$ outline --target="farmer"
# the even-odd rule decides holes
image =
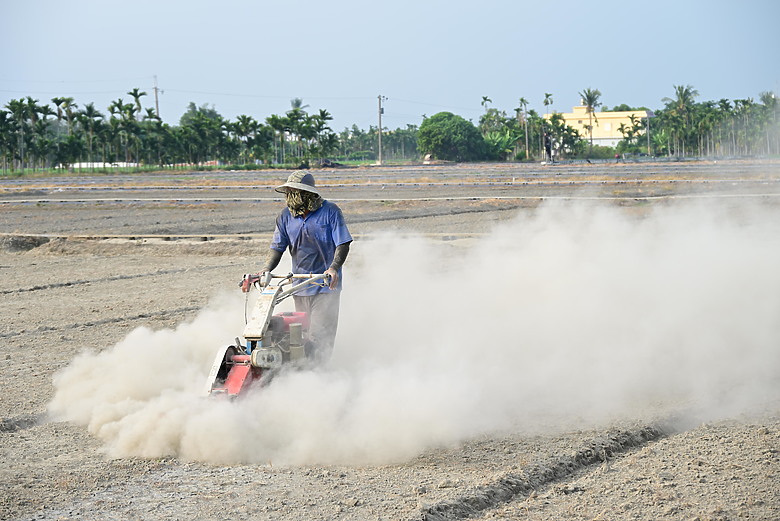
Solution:
[[[547,160],[551,162],[552,160],[552,138],[549,133],[545,132],[544,135],[544,146]]]
[[[328,287],[311,286],[293,296],[296,311],[308,313],[310,321],[309,335],[313,345],[313,359],[320,363],[328,360],[332,353],[337,330],[342,282],[342,267],[348,255],[352,238],[345,223],[341,210],[337,205],[322,198],[317,189],[313,175],[302,171],[294,171],[284,184],[274,189],[286,196],[286,206],[277,217],[275,230],[268,257],[261,274],[271,271],[277,267],[285,250],[289,249],[292,259],[292,272],[299,274],[325,273],[331,276]]]

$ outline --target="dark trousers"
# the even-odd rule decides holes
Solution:
[[[317,363],[323,363],[329,360],[333,351],[338,324],[340,301],[340,290],[308,296],[293,295],[296,311],[307,313],[310,321],[309,332],[309,338],[311,342],[311,353],[306,353]]]

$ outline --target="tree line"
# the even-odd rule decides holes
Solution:
[[[678,156],[731,156],[780,155],[780,106],[774,92],[761,92],[758,103],[753,98],[696,102],[699,92],[691,86],[674,86],[674,97],[664,98],[665,107],[656,113],[657,117],[650,123],[659,129],[651,133],[652,146],[657,153]]]
[[[492,102],[487,95],[482,98],[483,112],[477,126],[456,115],[446,112],[424,119],[418,135],[418,148],[434,157],[459,161],[480,160],[515,160],[563,158],[609,158],[617,154],[678,157],[780,156],[780,106],[774,92],[762,92],[758,103],[751,98],[744,99],[695,102],[699,91],[688,85],[674,87],[674,96],[661,99],[665,106],[654,111],[644,107],[633,107],[623,104],[610,108],[601,105],[601,91],[588,87],[578,93],[588,116],[588,122],[583,124],[584,135],[566,123],[561,114],[554,111],[547,117],[527,108],[528,99],[520,97],[516,108],[510,113],[490,106]],[[646,118],[633,115],[618,128],[622,138],[616,147],[593,146],[593,129],[598,123],[597,110],[600,106],[602,111],[646,111],[650,117]],[[543,102],[545,108],[553,104],[553,94],[545,92]]]
[[[372,161],[378,157],[378,127],[362,130],[355,125],[337,133],[329,126],[333,116],[325,109],[309,112],[300,98],[291,99],[291,108],[283,114],[271,114],[263,122],[242,114],[232,121],[221,116],[212,106],[190,104],[176,126],[163,123],[154,108],[143,107],[142,98],[148,94],[137,88],[128,91],[129,101],[119,98],[108,106],[106,115],[89,102],[81,108],[72,97],[52,97],[51,104],[29,97],[9,101],[0,112],[0,157],[3,173],[85,164],[90,166],[121,163],[140,167],[185,168],[213,165],[256,168],[258,164],[303,167],[323,161]],[[773,92],[762,92],[757,102],[753,98],[697,102],[698,91],[689,85],[674,86],[674,96],[662,99],[664,105],[649,118],[633,118],[619,129],[623,138],[616,148],[593,146],[592,130],[598,122],[601,92],[591,87],[578,92],[589,116],[584,135],[569,126],[557,111],[546,117],[529,108],[528,99],[521,97],[512,112],[494,108],[488,95],[482,98],[483,113],[475,124],[447,111],[424,117],[420,126],[412,125],[394,130],[382,129],[383,158],[389,161],[414,161],[424,156],[457,161],[498,160],[534,160],[545,158],[611,157],[615,152],[677,157],[780,155],[779,105]],[[552,93],[543,93],[545,110],[554,103]],[[648,110],[618,104],[612,110]]]
[[[272,114],[263,121],[241,114],[233,121],[223,117],[212,106],[190,104],[176,126],[164,123],[153,108],[143,107],[142,98],[148,94],[136,88],[128,92],[130,102],[121,98],[111,102],[104,114],[92,102],[80,107],[71,96],[51,98],[51,104],[29,97],[12,100],[0,111],[0,160],[4,172],[68,167],[77,164],[94,169],[113,164],[152,167],[189,168],[207,165],[257,166],[258,165],[305,166],[327,158],[343,160],[371,160],[377,157],[377,127],[364,131],[355,126],[340,133],[333,132],[329,124],[333,117],[325,108],[310,113],[300,98],[291,99],[291,108],[283,114]],[[401,160],[416,158],[416,126],[408,125],[406,129],[383,130],[383,150],[386,158]]]

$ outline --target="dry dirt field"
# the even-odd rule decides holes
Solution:
[[[72,176],[0,180],[0,431],[0,519],[407,520],[556,520],[780,520],[780,232],[780,161],[748,161],[541,165],[434,165],[314,171],[325,197],[341,205],[355,240],[345,271],[355,284],[344,291],[337,355],[327,369],[279,382],[277,398],[213,405],[188,397],[207,373],[209,353],[184,354],[176,339],[202,335],[197,324],[221,320],[203,312],[221,298],[231,302],[239,324],[244,310],[235,282],[259,264],[282,202],[271,189],[288,175],[284,171]],[[343,405],[333,416],[290,398],[303,387]],[[382,348],[400,338],[426,345],[428,354]],[[192,417],[205,419],[201,432],[216,432],[192,450]],[[628,262],[652,285],[614,279]],[[688,204],[714,218],[670,223],[667,215],[689,217]],[[723,392],[723,409],[701,405],[698,383],[708,396]],[[297,431],[264,430],[262,418],[296,425]],[[481,282],[462,290],[453,288],[472,267]],[[626,307],[654,320],[616,320]],[[405,368],[398,387],[380,366]],[[596,353],[596,338],[628,350]],[[436,314],[459,298],[468,299],[447,316]],[[684,351],[686,356],[664,367],[658,359]],[[400,309],[431,318],[421,327]],[[516,335],[473,330],[490,329],[517,327]],[[459,307],[478,319],[450,319]],[[519,310],[493,325],[490,318],[506,310]],[[412,273],[418,268],[434,279],[430,286]],[[679,350],[667,352],[661,338],[678,342]],[[137,355],[127,357],[127,347],[139,336]],[[385,262],[389,268],[381,278],[371,268]],[[390,331],[380,329],[397,313],[399,318]],[[663,370],[676,376],[656,386]],[[394,292],[393,284],[404,285],[410,294]],[[624,264],[602,266],[615,257]]]

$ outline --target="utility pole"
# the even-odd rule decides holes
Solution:
[[[157,84],[157,77],[158,76],[154,75],[154,87],[155,103],[156,113],[157,117],[161,119],[159,107],[159,101],[158,92],[159,90]]]
[[[382,102],[388,99],[380,94],[378,97],[378,158],[377,165],[382,165],[382,117],[383,111]]]
[[[656,116],[654,114],[651,110],[646,110],[647,118],[646,130],[647,146],[647,153],[648,157],[651,157],[651,148],[650,125],[650,119]]]

